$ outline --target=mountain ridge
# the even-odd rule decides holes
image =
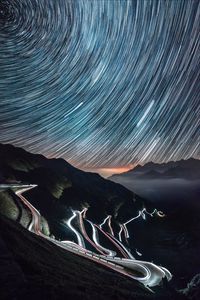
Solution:
[[[144,176],[146,179],[146,175],[151,171],[155,171],[154,178],[156,174],[163,177],[164,176],[174,177],[173,176],[187,177],[186,171],[187,173],[189,169],[190,170],[195,171],[195,172],[194,176],[189,177],[192,178],[200,178],[200,159],[191,158],[183,160],[184,159],[177,161],[171,161],[164,163],[158,163],[150,162],[142,166],[143,165],[138,165],[132,169],[126,172],[115,174],[109,177],[108,179],[111,179],[119,177],[131,176],[140,177],[140,178]]]
[[[89,208],[87,214],[89,218],[99,224],[108,215],[112,215],[113,221],[119,222],[133,216],[134,212],[137,213],[138,209],[142,208],[145,200],[135,194],[119,184],[114,183],[109,180],[105,179],[98,174],[83,171],[76,168],[71,165],[63,159],[49,159],[42,155],[34,154],[30,153],[23,149],[7,144],[0,144],[0,173],[1,181],[11,182],[20,181],[24,183],[38,184],[38,187],[28,192],[27,191],[28,198],[35,207],[40,210],[45,219],[50,220],[50,224],[51,230],[54,235],[58,234],[57,225],[54,224],[70,217],[71,209],[81,210],[85,207]],[[55,217],[57,221],[55,223]]]

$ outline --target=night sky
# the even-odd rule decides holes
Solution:
[[[83,169],[110,173],[127,170],[139,163],[143,164],[150,161],[161,162],[172,160],[186,159],[190,157],[200,158],[200,62],[199,58],[200,1],[180,0],[146,0],[131,1],[117,0],[1,0],[0,5],[0,142],[14,144],[34,153],[41,153],[49,157],[62,157],[76,166]]]

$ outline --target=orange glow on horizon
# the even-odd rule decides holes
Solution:
[[[104,177],[108,177],[114,174],[118,174],[129,171],[129,170],[133,169],[136,165],[130,165],[126,166],[120,167],[101,168],[94,170]]]

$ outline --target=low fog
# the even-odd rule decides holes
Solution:
[[[177,179],[179,178],[173,179],[141,179],[115,178],[114,182],[118,182],[137,194],[151,202],[152,204],[164,209],[171,210],[187,206],[191,206],[191,203],[195,207],[200,208],[200,180],[195,180]]]

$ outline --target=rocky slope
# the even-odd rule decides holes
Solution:
[[[88,173],[78,170],[62,159],[48,159],[42,156],[29,153],[22,149],[0,144],[0,178],[2,182],[20,182],[35,183],[39,186],[25,194],[28,199],[40,212],[43,217],[42,226],[43,232],[48,235],[52,234],[61,239],[66,238],[66,227],[63,231],[62,222],[71,216],[71,208],[80,210],[84,207],[88,207],[87,218],[99,224],[108,213],[112,215],[113,229],[120,222],[124,222],[135,216],[145,203],[148,209],[148,199],[152,189],[146,190],[147,201],[120,185],[105,179],[96,174]],[[173,299],[179,297],[179,293],[174,292],[175,289],[184,289],[186,285],[199,271],[200,230],[199,206],[194,206],[191,201],[186,209],[180,206],[179,201],[177,207],[173,201],[172,210],[168,209],[170,202],[168,196],[165,207],[168,215],[162,219],[148,217],[145,221],[141,218],[127,225],[130,234],[129,247],[135,255],[136,249],[142,254],[141,259],[150,261],[168,268],[174,276],[172,281],[165,291],[159,292],[154,296],[144,293],[141,299]],[[68,295],[65,289],[68,283],[69,277],[62,279],[62,274],[61,262],[56,260],[61,250],[56,247],[25,231],[15,223],[10,222],[3,218],[0,230],[3,240],[0,246],[12,253],[10,257],[18,257],[17,260],[12,258],[13,268],[16,272],[25,267],[25,271],[18,277],[28,282],[27,288],[23,292],[29,296],[29,287],[37,297],[42,291],[42,285],[38,283],[46,274],[44,286],[51,290],[41,299],[49,298],[52,292],[55,300],[55,294],[59,295],[58,299],[63,299],[64,296]],[[0,190],[0,213],[18,222],[26,228],[31,220],[29,213],[12,191]],[[103,299],[140,299],[140,295],[123,291],[122,293],[116,288],[117,292],[113,294],[109,289],[114,283],[107,278],[108,284]],[[85,299],[102,299],[100,295],[96,296],[98,288],[95,282],[93,286],[88,283],[86,290],[81,284],[80,293],[77,297],[84,295]],[[69,294],[74,289],[78,289],[73,281],[79,271],[79,257],[74,262],[75,273],[70,275],[71,281]],[[45,251],[49,254],[47,271],[45,264]],[[155,189],[151,203],[159,194],[159,190]],[[44,252],[39,253],[43,243],[48,246]],[[159,170],[147,170],[155,177]],[[174,195],[171,180],[168,189]],[[28,257],[24,255],[30,247],[32,249]],[[9,259],[8,265],[4,267],[5,271],[11,263]],[[58,272],[54,261],[60,266]],[[146,181],[141,190],[145,191]],[[155,206],[159,207],[159,202],[155,202]],[[74,256],[69,254],[70,261]],[[36,264],[42,260],[42,265]],[[96,266],[91,272],[96,272]],[[11,247],[17,243],[18,247]],[[54,259],[54,250],[57,255]],[[8,293],[11,286],[8,285]],[[37,277],[38,271],[40,275]]]
[[[163,287],[158,288],[155,295],[151,293],[136,282],[100,266],[88,260],[60,249],[55,245],[29,232],[17,223],[0,216],[0,258],[1,270],[0,274],[1,296],[2,300],[40,299],[47,300],[61,299],[78,300],[153,300],[177,300],[186,299],[183,294],[176,291],[163,283]]]
[[[2,182],[14,182],[33,183],[39,186],[27,193],[29,199],[36,208],[40,210],[42,216],[47,219],[49,224],[51,233],[61,238],[62,233],[59,225],[62,220],[69,218],[71,212],[71,208],[81,210],[85,207],[89,207],[87,215],[89,219],[93,220],[99,224],[108,215],[112,215],[113,221],[117,223],[125,218],[132,217],[133,213],[143,206],[143,199],[120,185],[112,182],[103,178],[97,174],[84,172],[74,167],[62,159],[48,159],[41,155],[31,154],[20,148],[17,148],[11,145],[0,144],[0,177]]]

